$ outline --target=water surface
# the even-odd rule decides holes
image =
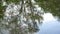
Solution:
[[[44,16],[44,20],[42,25],[39,25],[40,31],[36,34],[60,34],[60,22],[56,20],[58,19],[54,18],[52,14],[50,13],[46,13]]]

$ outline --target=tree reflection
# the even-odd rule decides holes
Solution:
[[[7,3],[7,5],[2,6],[2,0],[0,2],[1,2],[0,7],[1,10],[0,11],[1,11],[0,14],[1,16],[0,16],[0,23],[1,25],[0,25],[0,32],[1,34],[34,34],[34,32],[38,32],[39,31],[39,28],[37,23],[40,23],[40,20],[42,20],[43,19],[41,15],[44,14],[40,12],[41,11],[36,9],[37,7],[35,6],[36,5],[36,3],[34,3],[31,0],[3,0],[5,2]],[[11,3],[8,3],[8,2],[11,2]],[[38,22],[36,22],[36,19]],[[19,2],[18,1],[19,1]],[[18,3],[17,2],[18,2]],[[2,14],[2,15],[1,14]]]
[[[43,13],[41,12],[41,10],[37,9],[39,6],[42,7],[42,9],[44,9],[45,12],[51,12],[54,16],[58,16],[60,18],[60,0],[35,0],[36,2],[32,2],[32,0],[0,0],[0,34],[8,34],[9,33],[9,34],[33,34],[35,32],[39,31],[39,29],[37,24],[37,22],[39,22],[41,24],[41,21],[43,19],[42,16],[41,16]],[[4,4],[4,2],[6,3]],[[36,22],[36,20],[38,21]],[[39,4],[37,5],[37,4]],[[38,5],[40,5],[38,6]]]
[[[41,7],[43,8],[45,12],[49,12],[53,14],[54,16],[58,16],[60,19],[60,0],[35,0],[40,6]]]

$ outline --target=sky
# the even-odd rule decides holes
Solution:
[[[39,26],[40,30],[40,31],[36,33],[38,34],[60,34],[60,22],[57,21],[57,19],[55,19],[51,13],[45,13],[43,16],[43,20],[44,18],[42,25]]]

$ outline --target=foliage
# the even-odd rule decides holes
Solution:
[[[37,22],[34,21],[37,19],[39,22],[41,19],[43,19],[41,15],[39,15],[40,14],[37,10],[36,11],[34,9],[36,9],[36,7],[34,6],[34,3],[33,4],[31,0],[4,0],[4,2],[6,2],[7,3],[7,6],[2,6],[3,4],[2,0],[0,1],[0,19],[3,18],[2,20],[0,20],[1,23],[0,24],[4,25],[1,27],[1,25],[0,25],[0,31],[1,31],[1,29],[5,29],[6,30],[6,28],[12,32],[10,32],[11,34],[17,34],[18,33],[18,34],[27,34],[27,33],[29,31],[29,32],[37,32],[39,30],[37,25]],[[36,2],[35,5],[38,4],[40,7],[42,7],[42,9],[44,9],[44,12],[51,12],[54,16],[58,16],[60,18],[60,0],[35,0]],[[20,7],[18,7],[19,8],[19,10],[17,10],[17,13],[19,11],[19,14],[18,15],[12,15],[15,14],[12,12],[13,11],[12,9],[14,9],[14,5],[16,5],[16,6],[19,5]],[[10,7],[9,10],[11,11],[11,15],[9,14],[9,16],[5,16],[5,14],[4,13],[6,12],[6,9],[7,9],[8,5],[10,5],[11,8],[13,8],[10,10]],[[26,8],[28,8],[28,11],[32,13],[26,13]],[[23,27],[21,27],[22,25],[27,24],[28,25],[28,28],[27,28],[27,26],[23,26]],[[26,18],[28,20],[24,21],[23,19]],[[32,20],[32,22],[29,21],[30,18]],[[14,5],[10,5],[12,2]],[[34,12],[37,12],[37,14],[35,14]],[[24,3],[24,1],[27,1]],[[20,23],[18,24],[18,22]],[[8,29],[11,28],[11,29]],[[11,20],[9,21],[9,20]],[[29,29],[27,30],[27,29]],[[11,6],[12,6],[12,7]],[[21,7],[21,8],[20,7]],[[10,13],[10,12],[9,13]],[[22,21],[23,21],[23,22]],[[26,33],[25,33],[26,32]]]
[[[28,34],[28,31],[30,33],[34,32],[32,33],[39,31],[39,29],[37,25],[37,22],[35,22],[36,18],[40,23],[41,18],[42,20],[42,15],[41,17],[40,12],[38,16],[38,11],[36,9],[36,11],[33,9],[37,7],[34,7],[33,2],[32,4],[31,0],[5,0],[3,1],[6,2],[7,5],[6,6],[2,6],[3,4],[2,0],[0,2],[1,3],[0,6],[0,18],[4,17],[2,18],[4,19],[0,20],[1,23],[0,24],[2,24],[3,24],[3,26],[1,25],[0,27],[0,31],[2,31],[1,29],[5,30],[6,32],[6,30],[10,31],[11,34]],[[28,13],[27,14],[26,7],[28,11],[32,13]],[[37,14],[36,14],[33,12],[37,12]],[[31,20],[33,22],[30,22],[30,18]],[[26,20],[23,19],[26,18]],[[18,14],[16,13],[19,12]],[[25,1],[25,3],[23,2]],[[2,26],[2,27],[1,28],[1,26]],[[2,33],[3,33],[4,32],[2,32]]]
[[[17,4],[21,1],[19,0],[7,0],[5,1],[9,4],[10,3],[15,3]]]
[[[41,7],[46,11],[44,12],[51,12],[54,16],[58,16],[60,19],[60,0],[35,0],[40,6]]]

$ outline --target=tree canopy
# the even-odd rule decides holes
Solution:
[[[60,19],[60,0],[35,0],[40,6],[41,7],[43,8],[45,12],[51,12],[54,16],[58,16]]]
[[[43,20],[42,15],[43,14],[44,14],[44,12],[48,12],[52,13],[54,16],[58,16],[60,19],[60,0],[34,0],[32,3],[32,0],[0,0],[0,33],[2,34],[2,33],[5,34],[3,32],[1,33],[1,32],[3,29],[7,31],[7,30],[10,31],[11,34],[18,34],[16,33],[21,34],[28,34],[28,31],[30,33],[39,31],[39,29],[37,24],[39,21],[40,25],[41,23],[42,18]],[[37,9],[41,7],[41,10]],[[41,11],[45,11],[42,13]],[[42,10],[42,9],[43,9],[44,10]],[[1,20],[1,18],[2,18],[2,19]],[[1,26],[2,26],[2,27],[1,28]]]

